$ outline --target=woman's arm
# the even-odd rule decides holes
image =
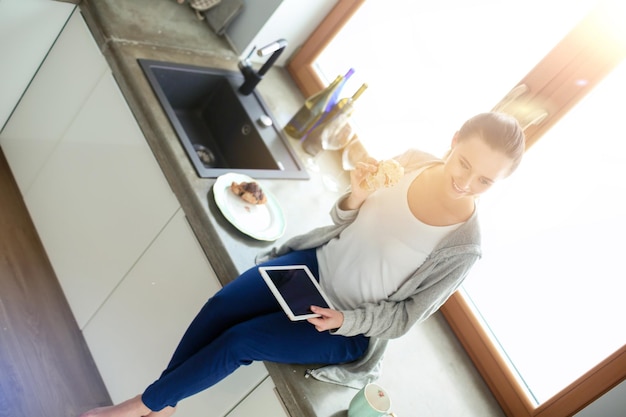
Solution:
[[[367,175],[372,172],[376,172],[378,163],[374,158],[369,158],[365,161],[357,163],[355,169],[350,171],[351,192],[347,197],[340,202],[339,207],[342,210],[358,210],[362,204],[372,191],[368,190],[361,186],[361,184]]]

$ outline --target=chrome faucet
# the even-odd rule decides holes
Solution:
[[[247,95],[251,94],[255,87],[260,82],[264,75],[275,62],[287,46],[287,41],[284,39],[280,39],[256,51],[258,56],[263,57],[272,54],[263,65],[257,73],[253,68],[248,58],[255,52],[256,48],[255,46],[246,59],[239,63],[239,68],[244,77],[244,83],[240,86],[239,91],[242,95]]]

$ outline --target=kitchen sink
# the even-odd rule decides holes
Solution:
[[[255,90],[249,95],[242,95],[237,90],[244,80],[241,72],[181,64],[140,59],[139,63],[197,173],[201,178],[214,178],[229,172],[237,172],[256,178],[309,179],[308,174],[281,129],[277,127],[273,117],[259,93]]]

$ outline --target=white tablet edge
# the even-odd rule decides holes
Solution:
[[[276,266],[272,266],[258,267],[259,272],[273,294],[291,321],[295,321],[306,320],[306,319],[320,317],[320,315],[314,313],[296,316],[290,308],[271,279],[266,270],[279,270],[302,269],[304,270],[311,281],[329,307],[329,308],[334,309],[333,305],[328,299],[322,290],[319,284],[306,265],[280,265]]]

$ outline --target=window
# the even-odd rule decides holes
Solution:
[[[359,103],[354,119],[359,137],[370,152],[380,158],[394,156],[412,146],[442,156],[454,132],[469,115],[492,109],[512,87],[516,85],[589,10],[590,0],[577,0],[564,10],[557,3],[533,1],[517,2],[494,0],[415,2],[411,0],[377,1],[370,0],[357,10],[346,26],[315,59],[314,66],[321,79],[328,81],[347,71],[350,64],[357,70],[345,87],[347,95],[356,90],[361,83],[368,82],[370,86]],[[537,29],[528,32],[529,22]],[[538,19],[536,8],[544,10]]]
[[[434,55],[437,51],[411,45],[422,52],[413,58],[428,56],[439,65],[440,73],[419,80],[425,69],[411,73],[423,86],[434,87],[428,95],[436,97],[429,108],[427,100],[420,114],[403,114],[391,120],[384,133],[396,122],[420,122],[425,136],[434,136],[440,143],[442,135],[449,138],[453,132],[438,130],[440,125],[449,130],[451,121],[419,120],[429,118],[433,107],[441,114],[457,114],[461,122],[468,115],[494,107],[505,94],[514,87],[523,85],[526,91],[508,106],[508,111],[520,112],[521,117],[530,114],[524,103],[536,109],[545,109],[548,117],[528,127],[526,131],[530,146],[547,133],[575,104],[598,84],[625,57],[624,47],[608,29],[613,26],[605,22],[599,27],[588,28],[599,18],[594,11],[557,44],[570,28],[589,11],[592,2],[517,2],[522,4],[507,3],[507,15],[521,17],[522,26],[516,27],[512,19],[502,19],[501,31],[488,32],[485,38],[503,37],[507,30],[517,30],[525,35],[543,26],[552,27],[550,34],[534,37],[539,46],[527,46],[537,55],[532,65],[509,62],[511,57],[499,53],[501,67],[491,67],[487,74],[503,72],[506,77],[473,86],[481,72],[466,71],[467,65],[481,69],[474,61],[486,66],[488,55],[476,60],[472,42],[468,42],[458,63],[462,68],[451,71]],[[507,414],[513,416],[570,415],[626,377],[626,349],[620,348],[583,377],[547,400],[534,401],[515,374],[466,295],[461,292],[452,297],[442,310]],[[357,17],[363,1],[341,0],[288,67],[293,77],[307,95],[317,90],[324,79],[324,74],[316,69],[316,62],[323,59],[324,50],[335,35],[340,38],[342,24],[353,16]],[[378,32],[370,39],[366,53],[382,60],[386,51],[392,56],[401,56],[392,75],[386,74],[385,89],[400,89],[406,86],[407,68],[413,68],[404,49],[394,54],[385,49],[385,43],[376,44],[377,39],[396,40],[395,35],[406,30],[420,31],[406,22],[400,24],[410,6],[398,0],[394,5],[404,4],[404,8],[397,7],[391,16],[385,16],[382,11],[375,15],[380,21],[398,18],[398,30],[392,34],[370,27],[366,33]],[[463,11],[454,18],[436,20],[436,16],[455,6],[453,1],[438,3],[425,12],[424,26],[436,22],[456,36],[469,38],[471,33],[459,29],[471,13],[486,8],[493,17],[496,2],[485,1],[463,2]],[[435,36],[439,27],[432,24],[422,37],[422,42],[437,39],[431,43],[447,45],[442,50],[456,50],[453,43],[447,44]],[[387,106],[382,117],[388,117],[389,109],[407,103],[389,99],[377,101]],[[475,91],[466,103],[458,103],[459,91]],[[345,72],[346,68],[330,69],[330,77]],[[475,28],[479,36],[489,21],[484,21]],[[349,51],[357,41],[349,41],[340,51]],[[450,89],[451,81],[457,73],[462,80]],[[415,126],[401,130],[415,135]],[[418,89],[410,95],[415,96],[426,90]],[[532,152],[542,153],[539,145]],[[375,140],[367,149],[375,149]],[[569,117],[581,119],[573,112]],[[335,57],[328,62],[339,62]],[[510,63],[514,70],[505,68]],[[518,50],[520,45],[510,45]],[[549,134],[559,134],[557,129]],[[445,82],[437,84],[440,78]],[[557,29],[559,23],[565,25]]]
[[[626,235],[626,186],[621,175],[622,155],[626,155],[626,131],[623,132],[622,111],[626,106],[626,62],[623,62],[544,135],[527,154],[524,162],[514,177],[481,198],[481,216],[485,261],[477,264],[464,284],[466,298],[473,304],[494,339],[518,372],[521,381],[537,404],[545,402],[596,364],[626,344],[626,332],[621,330],[626,311],[619,288],[626,274],[622,272],[623,247],[617,237]]]

